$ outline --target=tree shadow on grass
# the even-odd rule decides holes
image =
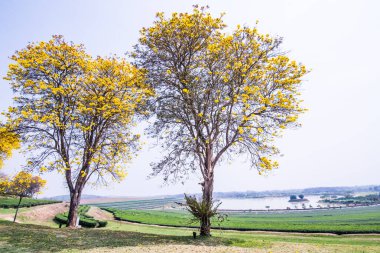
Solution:
[[[222,245],[226,246],[236,244],[238,241],[224,238],[220,238],[214,237],[202,239],[194,239],[190,236],[172,236],[148,234],[134,232],[105,230],[97,229],[73,229],[63,228],[59,229],[46,227],[37,225],[21,224],[16,224],[6,221],[0,221],[0,252],[58,252],[64,250],[88,250],[100,247],[107,247],[112,248],[130,246],[152,245],[163,244],[176,244],[199,245],[213,246]]]

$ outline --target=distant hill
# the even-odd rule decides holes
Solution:
[[[256,191],[234,192],[214,192],[214,198],[249,198],[272,197],[278,197],[294,195],[302,194],[307,195],[344,195],[356,192],[380,192],[380,185],[369,185],[365,186],[355,186],[333,187],[316,187],[301,189],[274,190],[268,191]],[[174,195],[166,195],[154,196],[140,197],[122,196],[124,197],[116,196],[109,196],[87,195],[82,195],[82,200],[85,200],[101,198],[118,198],[116,199],[125,198],[136,198],[140,199],[159,198],[183,198],[184,194],[176,194]],[[61,201],[70,201],[69,195],[61,195],[52,197],[46,199]],[[200,193],[190,194],[193,195],[200,196]]]
[[[44,199],[60,201],[70,201],[70,196],[68,195],[58,195],[60,196],[55,196],[47,198],[44,198]],[[88,195],[84,194],[84,196],[83,194],[81,198],[82,200],[85,199],[92,199],[101,198],[105,198],[104,196],[92,195]]]

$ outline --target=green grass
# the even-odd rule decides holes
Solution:
[[[12,209],[6,208],[0,208],[0,214],[13,214],[15,213],[15,209],[11,208]],[[19,211],[19,213],[23,212],[30,209],[26,208],[20,208]]]
[[[29,207],[33,206],[49,204],[57,203],[60,201],[47,200],[41,199],[23,198],[20,204],[20,207]],[[19,198],[9,197],[0,197],[0,208],[16,208],[18,204],[19,200]]]
[[[101,229],[78,229],[74,230],[65,228],[59,229],[50,228],[36,225],[27,224],[18,224],[0,220],[0,252],[56,252],[62,250],[76,250],[78,251],[94,249],[100,247],[109,247],[111,248],[129,246],[168,244],[175,244],[196,245],[200,243],[209,246],[224,245],[226,246],[234,244],[235,240],[218,237],[194,240],[189,236],[168,235],[156,234],[151,234],[127,231],[117,231]]]
[[[372,252],[380,252],[380,235],[341,235],[343,236],[285,233],[278,234],[265,232],[237,232],[212,230],[212,238],[198,238],[194,240],[191,235],[193,229],[180,228],[158,227],[123,223],[123,222],[112,221],[107,228],[97,229],[84,229],[50,228],[42,226],[26,224],[18,224],[0,220],[0,252],[81,252],[85,251],[89,252],[106,249],[121,252],[126,252],[125,247],[136,247],[158,245],[164,247],[168,245],[194,245],[217,246],[235,246],[260,249],[267,252],[290,245],[290,250],[281,250],[281,252],[295,252],[294,248],[306,249],[299,252],[317,252],[323,248],[323,252],[337,252],[341,253],[348,252]]]
[[[371,253],[380,252],[380,234],[343,235],[300,233],[289,232],[283,233],[252,231],[237,231],[213,229],[211,238],[192,238],[192,232],[199,230],[195,228],[171,227],[163,227],[117,221],[109,221],[107,227],[92,229],[80,229],[54,228],[30,224],[17,224],[0,220],[0,252],[101,252],[105,251],[132,252],[146,246],[157,246],[161,249],[171,245],[181,245],[229,246],[233,246],[249,248],[254,248],[256,252],[275,252],[290,253],[298,252]],[[363,225],[362,229],[377,223],[374,227],[378,230],[380,207],[372,207],[343,209],[339,210],[321,210],[298,212],[272,213],[244,213],[230,215],[229,221],[222,224],[232,226],[257,227],[257,225],[275,225],[289,227],[295,224],[307,226],[309,230],[322,225],[325,230],[327,226],[336,227],[344,224],[354,226]],[[185,226],[189,225],[190,216],[185,212],[144,211],[126,210],[121,213],[140,222],[163,223],[172,223],[172,225]],[[0,209],[0,213],[5,212],[13,209]]]
[[[226,229],[249,230],[275,231],[294,232],[327,232],[340,234],[351,233],[380,233],[380,206],[368,206],[370,207],[348,208],[329,210],[313,210],[297,212],[271,213],[262,212],[258,213],[251,213],[229,214],[228,220],[220,224],[220,228]],[[147,211],[139,210],[127,210],[107,209],[113,212],[117,219],[147,224],[164,225],[180,227],[197,227],[197,223],[190,223],[191,216],[185,212],[179,212],[159,211],[151,210]],[[218,224],[214,223],[214,228],[218,228]]]

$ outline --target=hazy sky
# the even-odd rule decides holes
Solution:
[[[310,109],[301,119],[303,127],[297,130],[287,130],[278,144],[284,156],[279,158],[280,168],[268,176],[259,176],[256,170],[251,170],[243,157],[221,165],[216,169],[215,191],[231,191],[264,190],[325,186],[380,184],[380,107],[378,102],[380,95],[380,20],[379,16],[380,5],[378,1],[308,1],[304,0],[272,1],[140,1],[49,1],[5,1],[0,1],[0,76],[5,76],[9,62],[8,57],[31,41],[49,40],[52,34],[62,34],[68,40],[84,44],[90,54],[105,56],[116,53],[121,56],[132,48],[137,41],[141,27],[152,25],[156,12],[161,11],[165,13],[191,11],[192,4],[209,5],[212,14],[226,13],[224,20],[231,30],[238,24],[253,26],[258,19],[260,32],[284,37],[283,49],[289,50],[292,58],[305,64],[312,72],[306,76],[303,88],[304,106]],[[86,187],[85,193],[105,195],[157,195],[200,191],[199,177],[195,176],[184,185],[162,186],[162,178],[145,179],[150,172],[149,164],[161,155],[159,150],[152,148],[152,141],[148,139],[145,147],[128,167],[129,175],[123,182],[100,188]],[[43,175],[49,181],[43,196],[50,196],[68,193],[61,175]],[[6,80],[0,80],[0,110],[5,110],[12,102],[12,92]],[[3,171],[10,174],[14,173],[25,161],[22,155],[17,154],[5,164]]]

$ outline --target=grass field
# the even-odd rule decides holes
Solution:
[[[162,253],[176,252],[187,253],[245,253],[249,252],[256,253],[315,253],[371,253],[380,252],[380,234],[346,235],[268,232],[256,231],[237,231],[213,229],[211,238],[192,238],[192,232],[199,230],[194,228],[164,227],[109,220],[106,228],[80,229],[59,228],[56,224],[47,224],[52,227],[37,225],[36,217],[30,215],[30,218],[22,222],[34,224],[18,224],[0,220],[0,252],[82,252],[95,253],[99,252]],[[21,209],[25,215],[32,214],[34,210],[47,211],[58,205],[63,206],[63,203],[38,207],[25,208]],[[155,211],[129,211],[139,213],[162,213]],[[164,214],[175,215],[184,215],[184,213],[173,212]],[[297,213],[291,213],[287,215],[294,215]],[[106,212],[101,212],[111,217]]]
[[[107,228],[95,229],[79,229],[75,230],[64,228],[60,229],[28,224],[16,224],[6,221],[0,221],[0,252],[129,252],[190,252],[194,253],[203,252],[231,252],[278,253],[312,252],[357,253],[371,253],[380,252],[380,235],[343,235],[339,236],[329,235],[304,234],[286,233],[213,231],[213,237],[204,239],[198,238],[194,240],[191,235],[193,229],[179,228],[157,227],[146,225],[139,225],[113,221]]]
[[[294,212],[274,213],[269,212],[229,214],[227,221],[220,224],[220,228],[226,229],[249,230],[276,231],[299,232],[325,232],[341,234],[348,233],[380,233],[380,206],[370,206],[366,207],[348,208],[329,210],[314,210]],[[165,225],[181,227],[197,227],[198,224],[190,223],[190,215],[184,212],[175,212],[151,210],[129,210],[105,209],[112,212],[117,219],[146,224]],[[214,221],[214,228],[219,228],[218,224]]]

